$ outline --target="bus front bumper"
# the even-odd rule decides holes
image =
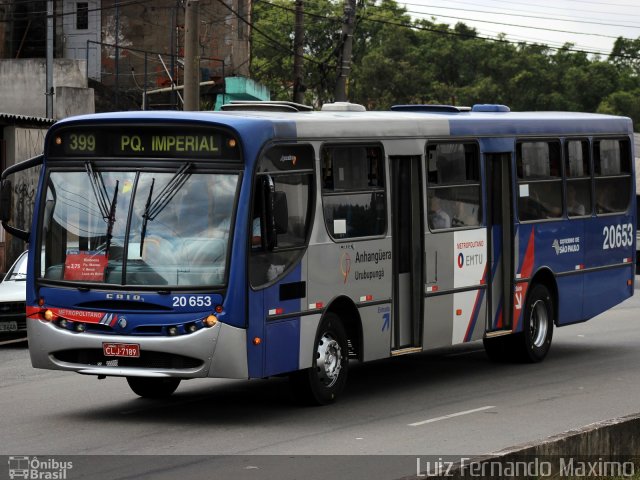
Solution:
[[[45,369],[73,371],[81,374],[110,376],[195,378],[206,377],[229,378],[248,378],[248,372],[246,348],[246,330],[230,326],[221,322],[210,328],[206,328],[190,334],[173,337],[161,336],[122,336],[87,333],[78,333],[61,329],[50,322],[28,319],[27,326],[30,356],[33,367]],[[103,344],[115,344],[138,345],[140,354],[137,358],[126,357],[104,356]]]

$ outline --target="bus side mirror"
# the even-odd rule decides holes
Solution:
[[[2,174],[0,180],[0,221],[4,229],[11,235],[29,243],[30,233],[28,229],[31,224],[34,207],[33,200],[33,192],[35,187],[28,187],[24,178],[32,178],[28,185],[36,185],[39,174],[39,169],[43,163],[43,155],[38,155],[28,160],[9,166]],[[22,172],[26,172],[16,176],[13,181],[8,178]],[[16,218],[15,214],[17,210],[21,212],[20,218]],[[12,219],[18,226],[8,224]]]

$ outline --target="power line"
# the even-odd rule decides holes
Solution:
[[[530,29],[571,34],[593,36],[605,38],[616,39],[620,36],[613,36],[596,33],[579,32],[557,29],[534,26],[530,26],[485,20],[481,20],[456,16],[438,14],[426,12],[414,12],[423,15],[432,16],[436,18],[440,17],[482,23],[486,23],[513,27]]]
[[[518,46],[523,44],[531,47],[532,44],[524,42],[517,42],[508,40],[501,38],[495,38],[474,34],[472,35],[454,31],[449,28],[445,31],[440,28],[432,27],[427,27],[423,25],[417,25],[414,23],[404,23],[387,20],[383,18],[377,18],[369,16],[358,15],[358,19],[364,21],[368,21],[385,24],[422,31],[426,31],[442,35],[467,38],[473,38]],[[552,50],[560,50],[593,55],[608,55],[617,58],[624,58],[633,59],[639,58],[631,55],[611,55],[603,52],[586,49],[579,49],[562,46],[556,47],[545,44],[534,44],[544,46]],[[304,15],[327,21],[332,21],[337,23],[341,20],[337,18],[331,18],[305,11]],[[267,0],[255,0],[262,3],[281,9],[293,12],[292,8],[272,3]]]
[[[600,22],[595,22],[583,20],[568,20],[551,17],[540,16],[520,14],[516,14],[497,12],[484,11],[482,10],[467,9],[456,7],[454,10],[475,13],[483,13],[513,17],[549,20],[582,24],[631,28],[640,30],[640,26],[625,25]],[[429,8],[434,8],[451,10],[451,7],[444,7],[429,5],[420,5]],[[566,33],[592,35],[588,33],[569,32],[563,32]],[[413,13],[426,14],[422,12],[408,10],[408,13]],[[514,26],[522,27],[519,25],[509,25]],[[498,22],[489,22],[493,24]],[[525,28],[533,28],[531,27],[523,27]]]
[[[265,38],[271,42],[277,47],[286,51],[292,55],[296,54],[294,50],[282,44],[277,40],[273,38],[269,35],[265,33],[258,28],[251,22],[247,20],[241,15],[231,7],[226,4],[223,0],[217,0],[217,1],[235,15],[238,19],[246,24]],[[318,64],[322,64],[322,63],[310,57],[303,56],[304,59],[312,63]]]
[[[640,17],[640,15],[630,14],[629,12],[619,13],[610,11],[594,10],[585,9],[581,8],[580,13],[585,13],[583,12],[629,17]],[[531,3],[515,2],[504,0],[484,0],[487,1],[504,4],[511,6],[516,5],[521,5],[529,7],[538,7],[538,5],[532,5]],[[566,11],[567,9],[562,7],[544,6],[544,10],[559,10]],[[478,6],[478,4],[476,3],[461,1],[455,1],[450,3]],[[401,4],[407,6],[416,6],[421,7],[425,4],[415,3],[411,3],[400,1]],[[503,8],[498,6],[482,5],[488,8]],[[443,8],[458,9],[452,6],[450,7],[436,7],[439,8]],[[534,11],[527,11],[530,13],[541,13]],[[574,18],[586,18],[584,17],[574,16]]]
[[[392,25],[424,31],[429,31],[433,33],[464,37],[473,39],[474,38],[501,43],[510,44],[518,46],[524,44],[521,42],[513,42],[505,39],[486,37],[475,34],[471,35],[453,31],[449,29],[443,31],[438,29],[410,24],[409,25],[380,19],[367,18],[363,18],[363,20]],[[582,49],[577,49],[565,47],[554,47],[544,44],[531,44],[523,43],[527,46],[539,46],[547,48],[551,50],[558,50],[587,54],[602,55],[602,52],[593,51]],[[639,59],[640,56],[617,54],[609,54],[609,57],[633,59]]]

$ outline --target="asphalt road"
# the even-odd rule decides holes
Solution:
[[[0,346],[0,455],[51,457],[72,455],[77,468],[66,478],[342,478],[391,479],[415,473],[416,456],[454,458],[485,454],[602,420],[640,412],[640,293],[633,298],[587,323],[556,329],[551,350],[545,362],[535,365],[499,365],[488,362],[480,343],[352,366],[346,392],[336,405],[308,409],[293,404],[286,379],[240,381],[218,380],[195,380],[184,382],[169,400],[153,401],[136,398],[122,378],[100,379],[69,373],[32,369],[24,343]],[[0,479],[6,473],[0,464]]]

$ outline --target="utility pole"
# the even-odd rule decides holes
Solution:
[[[53,26],[53,0],[48,0],[47,5],[47,33],[46,56],[46,84],[45,88],[46,104],[46,117],[52,119],[53,117],[53,97],[54,93],[53,80],[53,45],[54,41]]]
[[[199,0],[187,0],[185,14],[185,46],[184,85],[184,111],[199,111],[199,105],[200,93],[199,91],[200,83],[199,66],[200,62],[199,47]]]
[[[119,4],[119,0],[116,0],[115,3],[115,103],[116,109],[119,109],[119,66],[120,54],[119,50],[120,20]]]
[[[303,84],[303,64],[304,42],[304,4],[303,0],[296,0],[295,5],[295,18],[294,41],[294,57],[293,76],[294,80],[293,91],[293,101],[297,103],[304,103],[304,92],[305,88]]]
[[[346,88],[347,80],[349,75],[350,69],[352,51],[353,31],[356,6],[356,0],[344,0],[344,16],[342,30],[342,40],[343,42],[341,56],[341,60],[338,71],[338,76],[336,81],[335,94],[335,102],[343,101],[347,101]]]

